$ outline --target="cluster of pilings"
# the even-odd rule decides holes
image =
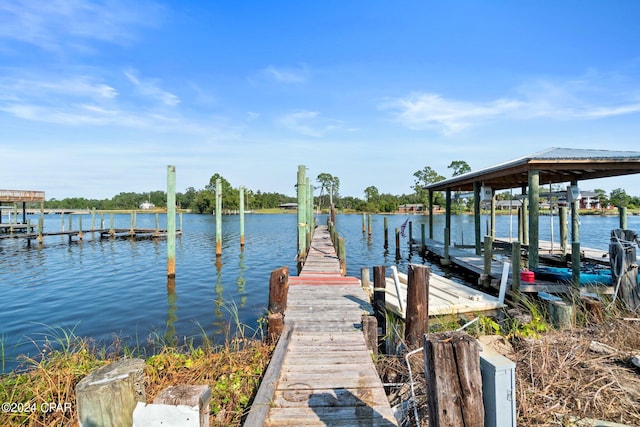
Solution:
[[[300,273],[310,247],[312,234],[315,227],[315,223],[313,215],[313,188],[308,177],[306,177],[306,168],[303,164],[298,166],[296,192],[297,190],[297,209],[298,227],[297,225],[298,237],[297,268]]]

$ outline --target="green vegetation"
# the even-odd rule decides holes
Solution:
[[[375,212],[386,213],[397,212],[399,206],[409,204],[428,204],[428,192],[424,190],[425,186],[446,179],[428,165],[423,168],[413,173],[414,183],[411,187],[412,193],[399,195],[381,193],[375,185],[368,186],[363,191],[364,199],[352,196],[343,196],[339,194],[340,178],[325,172],[318,174],[315,189],[320,192],[315,198],[315,205],[323,209],[328,209],[332,201],[338,210],[345,212]],[[60,200],[52,199],[45,202],[45,208],[67,208],[80,209],[95,208],[99,210],[136,209],[144,202],[149,202],[159,208],[166,208],[166,193],[162,191],[153,191],[146,193],[123,192],[109,199],[100,200],[77,197]],[[175,194],[178,207],[196,213],[212,213],[215,207],[215,184],[217,179],[221,179],[223,196],[222,204],[225,210],[239,210],[239,188],[235,187],[220,174],[215,172],[210,178],[209,182],[201,189],[197,190],[193,187],[187,188],[185,192]],[[245,209],[253,211],[277,209],[281,204],[297,202],[296,197],[277,193],[264,192],[260,190],[245,189]],[[632,211],[640,209],[640,197],[633,197],[626,194],[625,189],[615,189],[607,196],[605,190],[594,189],[601,206],[626,207]],[[470,212],[473,208],[473,198],[456,192],[452,208],[454,213]],[[449,163],[452,178],[472,171],[466,161],[456,160]],[[434,192],[434,205],[444,206],[445,200],[443,192]],[[496,193],[496,200],[507,200],[517,197],[508,192]],[[554,191],[562,191],[561,185],[556,183]]]
[[[480,338],[515,363],[517,421],[519,425],[582,425],[569,422],[570,418],[588,418],[632,425],[640,425],[640,407],[637,403],[640,392],[640,380],[630,360],[640,346],[640,322],[635,321],[638,313],[629,313],[620,302],[613,303],[607,295],[600,296],[600,301],[581,298],[578,294],[563,296],[575,305],[575,324],[571,329],[557,330],[552,327],[545,304],[531,296],[520,295],[510,302],[510,308],[490,315],[484,314],[447,315],[430,317],[430,332],[454,331],[466,325],[465,332],[475,337],[492,336]],[[411,378],[405,357],[411,349],[402,341],[404,322],[395,315],[387,313],[387,347],[392,354],[378,356],[375,360],[379,375],[386,382],[404,385],[390,391],[389,398],[392,406],[410,400],[415,401],[421,422],[427,418],[428,393],[424,370],[423,352],[414,353],[408,361],[411,365]],[[409,387],[410,377],[413,381],[413,389]],[[594,342],[603,350],[595,350]]]
[[[108,349],[96,347],[90,340],[75,336],[73,332],[58,329],[58,338],[46,342],[38,357],[24,359],[25,369],[0,375],[0,401],[16,404],[16,411],[0,411],[0,426],[77,426],[77,413],[75,391],[76,384],[93,370],[122,358],[140,356],[138,349],[112,347]],[[146,396],[148,404],[167,386],[182,384],[208,384],[213,392],[210,404],[210,426],[240,426],[243,415],[247,412],[268,363],[273,347],[260,340],[241,337],[229,341],[223,346],[213,346],[205,338],[202,346],[186,343],[179,347],[164,345],[152,356],[146,359],[145,375],[147,380]],[[49,403],[63,405],[57,410],[47,410]]]

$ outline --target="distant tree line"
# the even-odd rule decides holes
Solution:
[[[430,167],[427,166],[413,174],[414,180],[411,194],[396,195],[385,193],[380,193],[377,187],[372,185],[363,190],[364,199],[351,196],[341,197],[339,193],[340,178],[324,172],[317,175],[315,190],[319,190],[319,194],[315,196],[315,205],[320,209],[329,209],[331,202],[341,211],[395,213],[401,205],[414,204],[428,206],[428,191],[423,189],[428,185],[446,179]],[[145,193],[122,192],[109,199],[88,199],[79,197],[67,198],[60,200],[52,199],[45,202],[45,208],[98,209],[102,210],[115,209],[137,209],[143,202],[149,202],[159,208],[166,208],[166,191],[152,191]],[[215,173],[204,188],[197,190],[193,187],[188,187],[184,193],[176,192],[176,205],[182,209],[188,209],[195,213],[212,213],[215,208],[216,181],[220,178],[222,189],[222,203],[224,210],[239,210],[239,188],[234,188],[221,174]],[[245,209],[274,209],[283,204],[297,202],[297,198],[279,193],[256,191],[245,188]],[[617,188],[607,195],[605,191],[600,189],[595,190],[601,206],[627,207],[633,209],[640,208],[640,198],[629,196],[622,188]],[[473,197],[454,198],[453,211],[467,211],[473,208]],[[452,177],[470,172],[471,168],[465,161],[455,160],[447,167],[452,170]],[[443,192],[434,192],[434,204],[443,206],[445,202]],[[507,200],[513,196],[508,191],[496,194],[497,200]]]

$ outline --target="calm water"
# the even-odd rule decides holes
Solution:
[[[237,312],[240,322],[254,329],[266,309],[270,271],[281,266],[289,266],[291,274],[295,274],[297,215],[245,215],[245,250],[241,253],[239,245],[239,216],[223,216],[223,255],[219,261],[215,255],[215,217],[208,215],[183,215],[183,237],[177,239],[175,292],[170,291],[166,275],[166,240],[93,240],[89,232],[83,242],[68,243],[67,238],[47,237],[42,248],[35,244],[29,249],[24,240],[0,240],[0,290],[3,302],[0,314],[0,368],[5,371],[17,368],[19,354],[37,355],[46,337],[54,339],[65,331],[92,338],[101,346],[109,346],[115,336],[132,346],[148,348],[151,341],[183,342],[185,338],[202,338],[203,330],[212,341],[221,342],[229,329],[235,331],[234,313]],[[398,264],[401,271],[406,271],[407,262],[424,263],[418,255],[409,253],[404,236],[401,247],[402,259],[396,263],[393,230],[410,217],[399,215],[389,215],[390,245],[388,253],[383,248],[383,215],[372,216],[373,235],[370,239],[362,233],[362,215],[339,215],[337,221],[338,231],[347,239],[347,274],[360,277],[360,267]],[[585,246],[607,250],[610,230],[618,227],[618,217],[581,217],[580,241]],[[471,216],[452,217],[452,242],[473,244],[473,220]],[[508,237],[510,228],[517,231],[517,221],[507,216],[498,216],[497,236]],[[62,223],[60,216],[48,215],[45,221],[46,231],[60,231]],[[155,215],[137,215],[137,226],[155,228]],[[542,217],[540,239],[551,240],[550,217]],[[429,221],[427,217],[411,216],[414,238],[420,237],[420,223]],[[436,216],[434,220],[435,238],[442,241],[444,216]],[[128,227],[130,222],[128,215],[116,215],[116,227]],[[640,217],[628,217],[629,229],[640,230]],[[83,228],[90,228],[91,216],[84,216]],[[555,240],[559,237],[557,218],[554,218]],[[326,216],[320,216],[319,223],[326,223]],[[161,216],[160,227],[166,227]],[[64,225],[68,229],[68,216]]]

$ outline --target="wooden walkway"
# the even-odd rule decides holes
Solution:
[[[316,227],[307,259],[299,276],[289,278],[289,288],[285,318],[285,331],[279,342],[258,394],[264,391],[263,386],[270,390],[271,398],[257,397],[251,411],[260,410],[260,405],[267,404],[269,409],[261,408],[267,414],[263,419],[251,413],[244,426],[398,426],[372,359],[372,353],[367,347],[362,329],[362,316],[368,316],[373,312],[368,296],[362,288],[358,278],[341,276],[339,262],[326,226]],[[280,363],[278,373],[276,365]]]
[[[8,226],[4,227],[0,225],[0,240],[9,239],[26,239],[29,245],[32,240],[37,240],[52,236],[67,236],[70,243],[74,238],[80,241],[87,235],[99,234],[100,239],[129,238],[139,239],[156,238],[166,238],[167,230],[146,229],[134,228],[136,229],[124,228],[112,229],[76,230],[66,231],[44,232],[40,234],[32,231],[28,231],[26,226],[12,224],[11,228]],[[35,229],[34,225],[29,225],[29,229]],[[178,230],[175,234],[180,235],[182,230]]]

